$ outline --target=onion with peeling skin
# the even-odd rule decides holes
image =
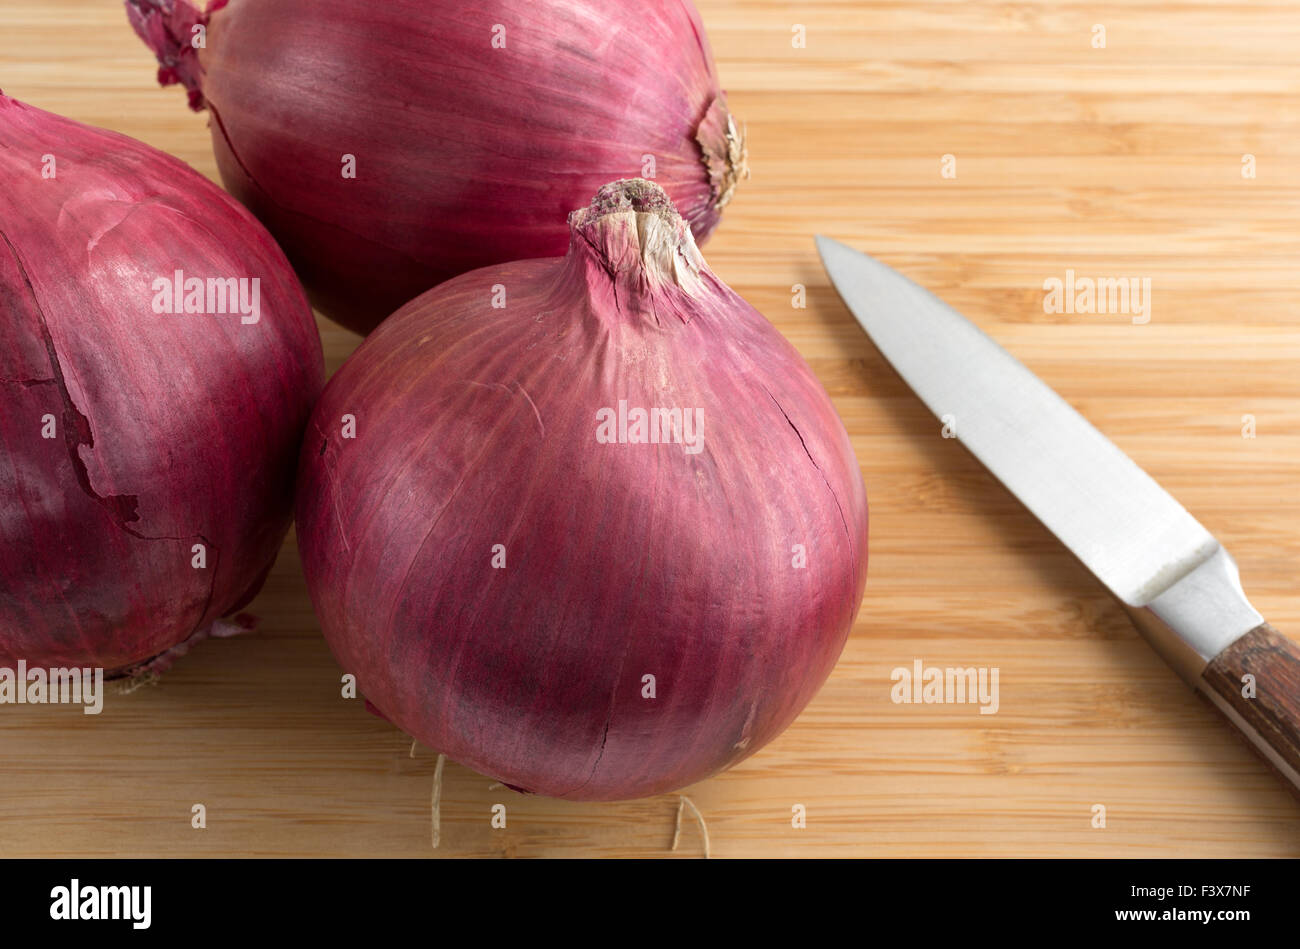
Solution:
[[[850,441],[823,388],[791,345],[705,266],[686,225],[659,188],[646,181],[622,181],[603,188],[589,207],[572,215],[568,256],[485,268],[449,281],[404,306],[368,338],[328,384],[308,426],[299,472],[298,536],[310,594],[334,654],[377,710],[423,743],[518,789],[572,799],[624,799],[661,793],[697,781],[750,755],[788,726],[825,680],[842,649],[864,589],[868,503]],[[636,409],[682,410],[682,425],[658,419],[647,428]]]
[[[187,0],[125,0],[131,23],[160,61],[159,82],[185,84],[192,108],[209,110],[211,135],[223,182],[276,235],[323,314],[365,334],[400,305],[447,278],[485,265],[563,254],[568,244],[565,216],[609,180],[636,175],[658,179],[690,223],[698,242],[708,237],[746,168],[743,135],[727,109],[702,24],[690,0],[282,0],[213,0],[203,13]]]
[[[0,94],[0,392],[0,665],[101,667],[111,674],[163,668],[197,639],[233,630],[219,619],[243,607],[261,586],[289,526],[298,441],[325,374],[320,341],[306,298],[283,254],[263,227],[232,198],[182,163],[137,141],[44,112]],[[182,273],[181,310],[190,302],[204,313],[159,313],[177,298],[156,281],[173,281]],[[234,297],[208,296],[208,279],[233,279]],[[203,280],[204,292],[191,298],[191,279]]]

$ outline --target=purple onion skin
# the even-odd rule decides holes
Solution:
[[[452,276],[484,266],[529,258],[562,256],[569,244],[564,218],[609,180],[646,174],[643,155],[654,155],[655,173],[702,242],[715,227],[737,177],[744,174],[743,137],[732,127],[700,17],[689,0],[247,0],[217,1],[203,14],[185,0],[126,0],[132,25],[160,59],[159,81],[186,85],[192,107],[211,111],[210,129],[223,182],[278,238],[322,313],[363,335],[405,302]],[[186,45],[194,24],[206,23],[206,48]],[[342,177],[344,155],[356,156],[356,178]],[[497,25],[504,27],[505,49],[492,47]]]
[[[167,650],[244,605],[259,588],[289,527],[298,441],[325,375],[320,342],[307,301],[287,261],[265,229],[240,205],[186,165],[135,140],[58,117],[0,94],[0,392],[0,665],[87,665],[122,672]],[[259,321],[245,324],[240,315],[156,314],[152,282],[179,269],[187,276],[259,278]],[[205,546],[206,567],[193,567],[195,543]],[[54,419],[53,439],[42,437],[48,415]]]
[[[818,690],[840,655],[863,592],[867,561],[867,499],[850,441],[824,390],[798,354],[766,320],[710,272],[662,191],[644,181],[610,184],[574,222],[568,256],[491,267],[460,276],[411,301],[369,337],[328,384],[309,425],[299,470],[298,536],[311,597],[335,657],[382,714],[428,746],[514,787],[555,797],[598,800],[639,798],[682,787],[736,763],[782,732]],[[598,444],[596,412],[621,400],[635,406],[703,409],[703,449],[692,455],[680,444]],[[344,415],[355,416],[355,438],[342,438]],[[492,566],[495,544],[505,545],[505,568]],[[807,567],[794,568],[795,544],[806,549]],[[644,698],[645,675],[654,675],[656,698]],[[491,304],[504,286],[506,307]]]

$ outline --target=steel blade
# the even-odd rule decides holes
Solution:
[[[823,263],[842,299],[882,353],[936,416],[953,416],[956,437],[1120,599],[1131,606],[1143,606],[1220,550],[1215,538],[1167,492],[1055,392],[981,330],[927,290],[878,261],[839,242],[818,235],[817,244]]]

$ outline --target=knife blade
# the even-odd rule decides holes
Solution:
[[[815,240],[825,268],[841,298],[879,350],[935,415],[1118,599],[1153,646],[1194,687],[1200,690],[1296,790],[1300,790],[1300,648],[1269,626],[1245,596],[1234,560],[1204,527],[1144,471],[1036,375],[971,322],[927,290],[871,257],[820,234]]]

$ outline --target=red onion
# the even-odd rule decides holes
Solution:
[[[159,82],[185,84],[193,109],[208,108],[216,158],[226,187],[262,220],[282,244],[322,313],[363,334],[400,305],[449,277],[486,265],[563,254],[569,242],[564,217],[610,179],[635,175],[658,178],[702,240],[713,230],[745,167],[743,139],[727,109],[699,15],[688,0],[237,0],[213,0],[203,14],[187,0],[126,0],[132,25],[160,60]]]
[[[213,624],[251,599],[265,578],[290,522],[298,442],[324,375],[320,341],[303,291],[270,235],[237,202],[181,162],[132,139],[47,113],[0,96],[0,394],[0,665],[89,665],[115,672],[129,670],[189,639],[228,629]]]
[[[309,424],[299,473],[298,534],[309,591],[336,659],[382,714],[425,744],[518,789],[574,799],[620,799],[656,794],[699,780],[746,757],[782,731],[817,691],[840,654],[862,594],[866,568],[867,502],[851,443],[825,392],[801,358],[770,324],[710,271],[664,192],[647,181],[623,181],[603,188],[589,208],[572,214],[568,256],[485,268],[449,281],[404,306],[369,337],[328,384]]]

